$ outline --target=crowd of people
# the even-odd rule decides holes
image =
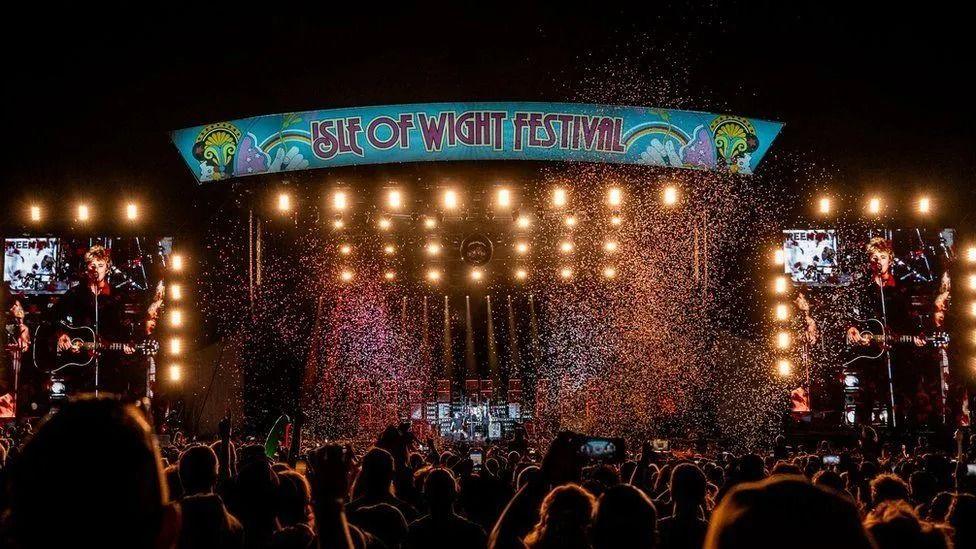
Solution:
[[[976,547],[976,476],[972,472],[974,441],[957,432],[954,452],[941,452],[921,443],[913,451],[887,452],[869,435],[857,447],[841,449],[824,442],[811,451],[789,446],[781,436],[767,452],[707,455],[656,450],[648,443],[619,463],[593,461],[580,452],[580,435],[561,431],[543,451],[498,444],[477,449],[477,460],[465,449],[440,447],[432,440],[418,442],[404,426],[391,426],[381,433],[372,447],[358,451],[349,445],[325,444],[300,456],[281,456],[272,448],[238,439],[228,418],[220,423],[218,438],[210,444],[191,442],[161,447],[139,408],[108,398],[82,398],[64,406],[32,431],[24,429],[0,441],[0,547],[360,548],[685,548],[782,547],[921,548]]]

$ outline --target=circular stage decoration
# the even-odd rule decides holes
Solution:
[[[493,244],[489,238],[479,233],[475,233],[466,237],[462,242],[460,250],[462,261],[470,265],[477,266],[482,266],[488,264],[493,255]]]

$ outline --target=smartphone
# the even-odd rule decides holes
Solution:
[[[482,451],[478,450],[472,450],[469,455],[469,456],[474,466],[474,471],[480,471],[482,466],[483,460],[483,455]]]
[[[582,457],[594,460],[612,462],[623,462],[626,456],[625,451],[625,444],[623,438],[609,438],[582,436],[579,445],[578,454]]]
[[[651,443],[652,450],[658,452],[666,452],[670,451],[670,444],[668,440],[664,439],[653,439]]]
[[[834,466],[839,465],[840,461],[840,455],[825,455],[823,458],[823,464],[825,465]]]

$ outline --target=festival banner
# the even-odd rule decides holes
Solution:
[[[172,131],[172,140],[199,183],[268,173],[354,165],[411,162],[478,160],[518,160],[596,162],[724,171],[739,174],[752,174],[782,127],[781,123],[737,116],[654,108],[564,103],[508,102],[481,102],[473,103],[441,103],[361,107],[259,116]]]

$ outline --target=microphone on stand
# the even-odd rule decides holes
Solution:
[[[141,290],[145,290],[145,288],[141,286],[137,283],[127,274],[114,265],[111,265],[109,268],[110,275],[115,275],[123,279],[122,282],[115,285],[114,288],[120,288],[126,285],[131,285],[135,288]]]

